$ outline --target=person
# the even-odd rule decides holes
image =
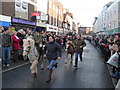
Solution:
[[[56,43],[53,36],[49,36],[49,41],[50,42],[46,43],[45,48],[45,52],[43,53],[45,53],[44,57],[47,57],[49,64],[49,76],[47,81],[45,82],[50,82],[51,81],[51,77],[53,69],[53,67],[57,67],[56,59],[57,61],[57,59],[60,60],[61,58],[62,51],[58,43]]]
[[[18,57],[19,53],[18,55],[20,48],[20,42],[21,40],[17,37],[17,33],[18,32],[14,31],[12,37],[13,42],[12,47],[13,45],[13,51],[14,61],[13,59],[14,62],[18,61]]]
[[[11,49],[12,43],[12,38],[10,34],[9,33],[11,32],[10,28],[6,27],[4,29],[4,32],[2,36],[2,59],[3,67],[9,67],[10,65]]]
[[[77,41],[76,39],[74,43],[75,47],[75,63],[74,67],[77,67],[78,61],[78,54],[80,57],[81,62],[82,61],[82,57],[83,49],[86,45],[85,41],[81,39],[81,35],[77,35]]]
[[[21,60],[23,60],[23,54],[22,56],[23,52],[23,39],[25,39],[25,34],[24,36],[25,32],[23,29],[20,29],[19,31],[18,29],[17,36],[20,40],[19,44],[20,42],[20,46],[19,55],[18,58]]]
[[[39,53],[39,56],[41,56],[42,52],[41,50],[42,44],[42,36],[39,31],[35,31],[34,35],[33,39],[34,38],[36,48]],[[38,58],[40,59],[40,57]]]

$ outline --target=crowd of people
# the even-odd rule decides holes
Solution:
[[[41,32],[41,33],[38,31],[37,30],[35,31],[30,30],[26,31],[22,29],[21,29],[17,31],[12,32],[11,29],[12,28],[5,27],[2,29],[0,29],[0,48],[2,52],[0,52],[0,56],[1,54],[0,58],[2,58],[2,63],[3,67],[9,67],[10,65],[10,61],[12,56],[13,58],[11,59],[15,62],[19,61],[17,60],[19,59],[23,59],[22,55],[23,49],[23,39],[25,39],[31,35],[34,37],[35,43],[36,48],[38,45],[38,48],[40,44],[45,44],[48,39],[50,35],[55,37],[57,43],[58,42],[62,47],[62,43],[64,43],[64,40],[61,39],[61,36],[58,36],[56,37],[55,33],[51,33]]]
[[[14,60],[12,61],[17,62],[20,58],[20,60],[24,60],[23,57],[23,40],[30,36],[32,36],[35,42],[35,44],[36,48],[40,55],[43,54],[44,54],[44,58],[46,56],[49,61],[49,78],[47,81],[47,82],[51,81],[51,78],[52,70],[54,66],[57,67],[57,62],[56,64],[54,60],[59,59],[61,59],[62,51],[66,51],[66,44],[67,42],[71,43],[72,46],[75,51],[75,63],[74,67],[77,67],[78,57],[79,55],[81,62],[82,60],[82,55],[83,49],[86,45],[86,44],[83,39],[83,37],[81,40],[81,35],[78,35],[76,36],[71,33],[65,34],[67,35],[60,34],[56,35],[56,33],[52,33],[44,31],[40,31],[36,29],[32,30],[26,30],[26,31],[22,29],[12,32],[11,29],[12,28],[4,27],[4,29],[0,29],[0,48],[2,52],[0,52],[0,59],[2,62],[2,64],[3,68],[10,67],[11,64],[13,64],[9,61]],[[110,58],[113,55],[117,52],[119,56],[120,54],[120,36],[118,35],[112,35],[108,36],[102,35],[98,35],[100,36],[89,37],[85,38],[88,40],[96,47],[98,48],[101,53],[101,54],[104,59],[104,63],[106,63]],[[120,72],[120,61],[119,63],[119,67],[115,68],[117,67],[113,66],[113,77],[116,78],[120,78],[120,75],[115,76],[116,72]],[[44,51],[40,51],[42,46],[46,46],[45,47]],[[13,57],[12,59],[10,58]],[[59,54],[57,53],[59,52]],[[58,49],[58,52],[57,51]],[[57,55],[58,54],[58,57]]]
[[[117,68],[116,66],[111,64],[110,66],[112,69],[111,68],[113,75],[111,76],[117,80],[119,80],[120,78],[120,35],[118,34],[115,35],[111,35],[107,36],[106,35],[102,35],[91,37],[87,37],[86,39],[90,41],[95,47],[97,47],[101,54],[104,59],[103,63],[104,61],[104,63],[108,63],[108,61],[109,61],[113,58],[114,60],[113,56],[114,57],[116,53],[118,57],[116,57],[118,61],[117,64]]]
[[[46,57],[48,59],[49,63],[49,79],[46,81],[49,82],[51,81],[51,76],[53,67],[57,67],[57,63],[55,63],[56,60],[60,60],[62,55],[62,51],[65,51],[66,49],[66,44],[67,42],[71,42],[72,48],[74,48],[76,53],[75,54],[75,63],[74,67],[77,67],[78,59],[78,57],[79,55],[82,62],[82,55],[83,49],[86,45],[86,43],[81,39],[81,35],[76,36],[71,33],[65,34],[67,35],[60,34],[56,35],[56,33],[43,31],[42,32],[36,29],[32,30],[28,30],[26,31],[22,29],[15,31],[11,31],[11,28],[5,27],[3,28],[5,29],[0,29],[0,40],[1,40],[0,44],[0,48],[2,52],[1,55],[3,56],[1,57],[0,58],[2,58],[2,64],[3,68],[8,68],[12,64],[11,61],[12,59],[15,62],[17,62],[20,58],[20,60],[24,60],[23,54],[24,50],[23,49],[24,39],[26,39],[30,36],[32,36],[33,40],[34,40],[36,49],[39,53],[39,55],[43,54],[43,58]],[[44,49],[45,50],[41,51],[41,47],[43,47],[44,45]],[[36,75],[36,73],[32,73],[34,74],[35,77]],[[12,57],[14,58],[11,59],[11,57]],[[28,52],[27,50],[26,52]]]

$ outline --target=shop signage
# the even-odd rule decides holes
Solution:
[[[41,15],[41,21],[48,21],[48,15]]]
[[[25,20],[18,19],[12,18],[12,22],[17,23],[25,24],[32,25],[36,25],[36,23],[34,22],[32,22]]]
[[[34,12],[33,11],[32,16],[40,16],[40,12]]]
[[[0,21],[11,22],[11,17],[2,15],[0,15]]]

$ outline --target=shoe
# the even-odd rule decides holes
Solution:
[[[50,78],[45,82],[48,83],[51,81],[51,78]]]
[[[6,66],[4,63],[3,67],[5,68]]]
[[[73,66],[77,68],[77,65],[75,65]]]
[[[51,81],[52,70],[49,70],[49,76],[47,81],[45,82],[48,83]]]
[[[67,64],[66,60],[65,63],[66,64]]]
[[[10,64],[7,64],[7,67],[10,67]]]
[[[57,64],[59,63],[55,63],[54,66],[56,68],[57,68]]]
[[[79,60],[82,62],[82,59]]]
[[[34,72],[33,77],[37,77],[37,74],[35,73]]]

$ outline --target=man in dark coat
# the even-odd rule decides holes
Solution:
[[[57,59],[60,60],[61,58],[62,51],[59,45],[59,44],[54,41],[54,37],[53,36],[49,36],[49,41],[50,42],[46,43],[45,48],[45,53],[44,57],[47,57],[49,64],[49,79],[45,82],[50,82],[51,81],[51,77],[54,65],[56,68],[56,63],[57,65],[56,61]]]
[[[83,49],[86,45],[86,42],[85,44],[84,40],[81,39],[81,35],[78,35],[77,37],[77,41],[76,39],[74,43],[75,47],[75,63],[74,67],[77,67],[78,61],[78,54],[80,57],[81,62],[82,61],[82,57]]]

